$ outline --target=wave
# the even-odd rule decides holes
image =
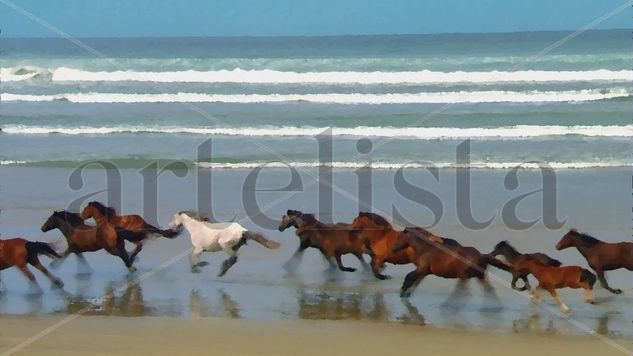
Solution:
[[[311,127],[291,127],[287,126],[277,127],[234,127],[222,128],[200,127],[128,126],[94,127],[83,126],[77,127],[35,126],[23,125],[8,125],[2,128],[2,132],[6,134],[53,134],[76,135],[98,135],[130,133],[135,134],[143,133],[164,134],[189,134],[215,136],[286,137],[311,137],[321,134],[328,129],[332,129],[332,136],[375,137],[385,137],[407,139],[422,139],[426,140],[443,139],[490,138],[524,138],[554,136],[577,135],[591,137],[633,137],[633,125],[597,125],[589,126],[535,125],[520,125],[490,128],[419,127],[397,127],[363,126],[347,128]]]
[[[16,101],[33,102],[64,101],[75,103],[200,103],[208,102],[221,103],[242,103],[246,104],[259,103],[304,102],[327,104],[342,104],[346,105],[357,104],[436,104],[459,103],[533,103],[556,102],[581,102],[603,100],[629,97],[631,93],[625,88],[612,88],[610,89],[593,89],[562,91],[476,91],[441,92],[369,94],[349,94],[330,93],[324,94],[245,94],[229,95],[194,93],[131,94],[117,93],[68,93],[52,95],[39,95],[2,93],[2,99],[6,102]]]
[[[316,71],[306,72],[284,71],[269,69],[227,69],[204,71],[194,70],[172,71],[92,71],[63,67],[48,69],[29,66],[2,69],[2,81],[21,81],[36,78],[44,78],[57,82],[117,82],[124,81],[147,82],[238,83],[269,84],[301,84],[305,83],[322,84],[360,84],[364,85],[385,84],[450,84],[471,83],[476,84],[519,83],[524,82],[535,83],[593,81],[624,82],[633,81],[633,70],[613,70],[603,69],[579,71],[533,70],[509,71],[459,71],[447,72],[426,70],[412,71]]]
[[[434,168],[451,169],[459,168],[486,169],[510,169],[520,167],[520,169],[531,170],[547,167],[554,169],[575,169],[631,167],[631,162],[619,161],[567,162],[503,162],[473,161],[469,165],[457,164],[453,162],[389,162],[383,161],[375,162],[341,161],[326,163],[311,161],[299,161],[284,163],[280,162],[250,161],[248,162],[182,162],[189,166],[193,165],[205,169],[252,169],[258,167],[265,167],[269,169],[279,169],[291,167],[299,169],[312,169],[322,167],[330,167],[334,169],[355,169],[366,167],[379,170],[416,169]],[[60,167],[67,168],[73,168],[87,161],[34,161],[0,160],[0,165],[9,166]],[[115,165],[121,168],[141,168],[146,166],[150,160],[138,160],[135,165],[135,160],[125,159],[117,160],[109,160]]]

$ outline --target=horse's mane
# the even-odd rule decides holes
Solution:
[[[103,204],[97,201],[93,201],[88,204],[89,205],[95,207],[101,214],[107,217],[112,217],[116,216],[116,211],[114,208],[106,206]]]
[[[79,214],[67,211],[60,211],[54,213],[56,217],[58,217],[70,224],[70,225],[74,227],[85,224],[84,223],[84,221]]]
[[[359,217],[365,217],[369,219],[375,224],[382,227],[391,228],[392,226],[385,218],[377,214],[369,212],[359,212]]]
[[[408,232],[419,239],[421,235],[428,240],[436,242],[440,242],[442,245],[451,246],[461,246],[461,244],[456,240],[433,234],[432,232],[423,228],[419,227],[408,227],[404,229],[404,232]]]
[[[596,238],[585,233],[582,233],[574,229],[572,229],[568,232],[573,236],[582,238],[582,240],[585,244],[589,245],[593,245],[603,242]]]
[[[517,249],[516,249],[506,240],[500,242],[495,245],[495,250],[499,248],[505,248],[513,255],[520,255],[520,254]]]
[[[216,221],[213,221],[209,218],[207,216],[203,215],[196,211],[191,210],[187,210],[185,211],[181,211],[177,214],[183,214],[197,221],[202,222],[209,222],[213,223]]]

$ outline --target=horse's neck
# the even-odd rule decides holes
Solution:
[[[516,250],[512,248],[507,248],[504,254],[504,257],[510,262],[514,262],[521,254]]]
[[[68,222],[66,220],[60,219],[59,229],[66,238],[67,236],[67,238],[71,236],[76,228],[76,227],[73,226]]]
[[[579,237],[575,239],[574,247],[586,258],[587,258],[590,253],[590,252],[594,246],[591,246],[585,243],[586,242],[582,240],[583,239]]]

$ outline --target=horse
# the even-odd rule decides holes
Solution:
[[[392,248],[398,239],[402,231],[395,230],[389,222],[381,216],[373,213],[365,212],[360,212],[350,225],[363,240],[371,258],[370,265],[375,277],[381,280],[392,278],[381,273],[385,263],[400,265],[412,263],[415,253],[412,247],[407,247],[395,253],[392,252]]]
[[[492,265],[505,271],[511,272],[512,268],[489,254],[483,254],[473,247],[463,246],[455,240],[435,235],[422,228],[405,228],[392,248],[394,254],[408,247],[413,248],[415,255],[412,261],[416,266],[415,270],[407,274],[402,285],[400,296],[407,299],[415,287],[421,282],[423,278],[430,274],[449,279],[457,279],[464,280],[475,278],[479,280],[486,291],[493,291],[492,287],[486,279],[485,273],[488,265]]]
[[[615,289],[609,286],[605,276],[605,271],[608,271],[623,268],[633,271],[633,242],[627,242],[609,243],[601,241],[596,238],[584,233],[579,232],[575,229],[570,229],[556,245],[556,250],[562,250],[571,247],[575,247],[587,261],[588,265],[594,270],[600,283],[605,289],[614,294],[618,294],[622,293],[622,289]]]
[[[43,266],[37,255],[43,255],[52,258],[59,258],[61,257],[49,244],[41,242],[32,242],[22,238],[9,238],[11,239],[0,240],[0,271],[13,267],[17,267],[29,280],[39,290],[41,290],[35,277],[29,269],[28,264],[33,266],[40,271],[58,288],[63,288],[64,284],[60,279],[54,276]]]
[[[593,287],[596,281],[596,276],[588,270],[577,266],[564,266],[560,267],[546,266],[532,259],[520,259],[513,267],[522,273],[531,273],[538,280],[539,284],[531,294],[531,298],[534,302],[538,302],[542,295],[542,290],[547,290],[558,304],[563,312],[568,313],[572,310],[561,300],[556,291],[558,289],[567,287],[575,289],[581,288],[585,289],[585,300],[587,303],[594,304],[592,293]]]
[[[514,267],[517,264],[525,260],[533,260],[545,266],[559,267],[563,263],[542,253],[531,253],[523,254],[517,251],[514,247],[510,245],[508,241],[501,241],[496,245],[494,249],[489,255],[495,256],[502,255],[509,264]],[[513,277],[511,284],[511,288],[519,291],[532,290],[528,279],[529,272],[521,272],[515,269],[512,273]],[[524,286],[520,288],[516,286],[516,282],[520,279],[524,280]]]
[[[111,224],[106,216],[104,216],[94,207],[87,207],[80,213],[80,218],[84,220],[92,218],[97,225],[95,232],[95,238],[105,250],[121,259],[131,274],[137,270],[131,265],[135,262],[128,254],[125,248],[125,240],[135,242],[147,239],[148,232],[137,232],[131,231],[117,227]]]
[[[88,203],[81,213],[81,216],[84,220],[93,217],[96,219],[106,218],[108,222],[115,227],[142,234],[126,234],[124,238],[132,243],[136,246],[130,257],[133,262],[136,257],[141,251],[146,240],[151,234],[157,234],[167,238],[172,239],[178,236],[180,231],[171,229],[163,230],[149,224],[139,215],[129,215],[119,216],[114,208],[108,207],[97,201],[93,201]]]
[[[190,265],[192,273],[198,272],[198,267],[209,264],[205,262],[197,262],[198,256],[203,252],[214,252],[225,251],[230,257],[223,262],[218,277],[222,277],[238,260],[237,251],[251,239],[269,249],[277,249],[280,245],[276,242],[268,239],[261,234],[249,231],[245,228],[236,222],[222,223],[213,223],[206,221],[201,221],[191,216],[185,211],[175,214],[172,220],[169,224],[170,228],[175,229],[183,226],[189,232],[193,249],[190,258]]]
[[[331,268],[337,268],[341,271],[348,272],[355,272],[355,268],[347,267],[342,264],[341,256],[347,254],[352,254],[360,261],[363,266],[367,266],[362,255],[365,251],[363,239],[356,235],[350,224],[337,223],[339,224],[328,224],[318,221],[313,214],[307,214],[294,210],[288,210],[281,220],[278,230],[282,232],[291,227],[295,227],[297,236],[299,237],[300,243],[299,247],[291,258],[286,264],[284,268],[289,269],[294,268],[300,261],[305,250],[310,247],[318,249],[323,255],[329,263]]]

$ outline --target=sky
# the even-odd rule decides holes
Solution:
[[[308,36],[333,35],[459,33],[504,32],[558,30],[575,30],[623,4],[624,0],[359,0],[106,0],[0,0],[0,26],[3,37],[58,37],[55,33],[6,5],[10,2],[75,37],[228,36]],[[629,5],[625,10],[598,25],[598,29],[631,28],[633,11]]]

